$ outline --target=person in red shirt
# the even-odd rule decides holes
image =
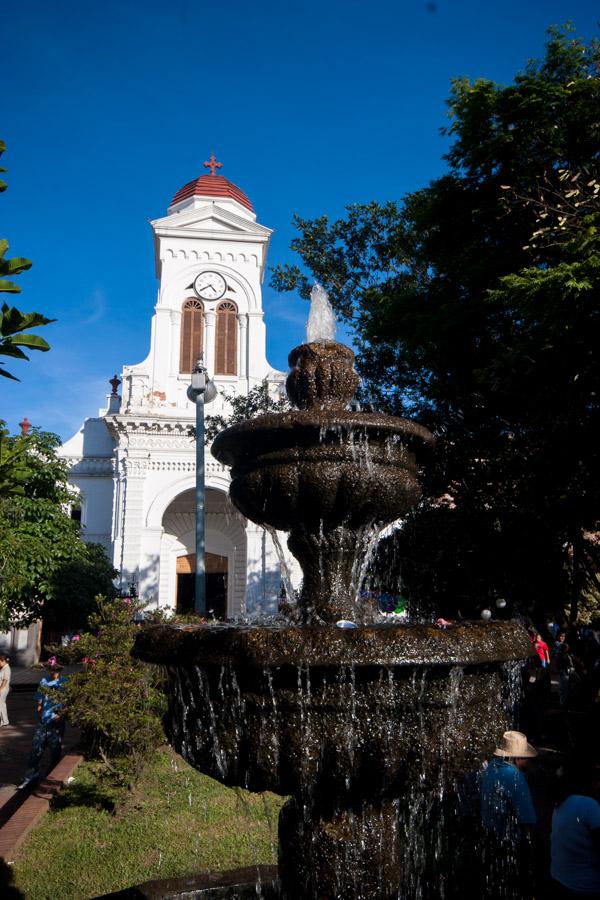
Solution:
[[[536,633],[533,641],[535,649],[540,659],[543,668],[548,668],[550,660],[549,648],[546,642],[542,638],[540,634]]]

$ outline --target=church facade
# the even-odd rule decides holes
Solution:
[[[165,216],[152,222],[158,295],[152,323],[149,354],[143,362],[124,366],[120,378],[112,381],[113,391],[97,417],[89,419],[60,450],[70,467],[70,481],[79,493],[83,538],[103,544],[118,571],[122,589],[134,583],[142,600],[150,606],[185,611],[192,607],[195,539],[195,406],[186,398],[191,371],[200,353],[219,393],[206,412],[227,413],[227,396],[245,394],[266,379],[275,396],[286,377],[267,363],[262,288],[271,230],[258,223],[250,200],[238,187],[214,171],[221,166],[211,156],[209,173],[192,180],[176,193]],[[219,618],[274,612],[281,585],[281,556],[270,533],[243,518],[228,500],[229,473],[207,450],[205,471],[207,606]],[[294,583],[300,575],[297,566],[289,556],[284,562]]]

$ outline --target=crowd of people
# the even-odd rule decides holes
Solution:
[[[496,900],[533,900],[546,897],[555,900],[600,900],[600,759],[597,746],[592,745],[586,753],[574,753],[563,761],[548,785],[553,801],[549,854],[539,845],[543,839],[539,826],[539,816],[528,781],[528,770],[538,751],[521,731],[505,731],[492,757],[484,766],[480,774],[478,787],[485,879],[481,894]]]
[[[600,687],[600,621],[596,620],[588,625],[577,623],[568,626],[552,622],[547,625],[547,641],[537,632],[532,633],[532,639],[542,665],[543,656],[547,660],[545,667],[554,668],[558,676],[558,692],[560,707],[565,708],[577,708],[596,701]]]
[[[482,845],[480,896],[502,900],[520,900],[584,898],[600,900],[600,622],[589,625],[549,623],[542,630],[527,622],[534,653],[522,670],[524,691],[514,709],[515,719],[522,731],[505,731],[490,759],[461,785],[459,801],[468,845]]]

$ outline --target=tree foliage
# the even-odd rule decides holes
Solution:
[[[68,484],[66,463],[56,453],[61,440],[55,435],[35,429],[30,435],[10,437],[4,428],[0,428],[0,630],[12,625],[26,625],[48,614],[48,622],[56,627],[71,625],[67,618],[72,612],[76,617],[75,626],[91,611],[95,594],[115,576],[101,548],[85,544],[81,537],[78,523],[70,518],[69,509],[78,496]]]
[[[295,219],[300,233],[291,246],[301,255],[303,267],[287,265],[274,271],[274,285],[283,290],[298,288],[305,296],[311,273],[329,289],[335,309],[353,324],[360,372],[380,404],[392,412],[412,414],[438,432],[437,462],[426,477],[427,499],[398,535],[398,553],[408,592],[432,609],[474,611],[500,590],[522,608],[558,607],[572,601],[573,613],[593,556],[585,534],[598,529],[598,403],[600,384],[596,350],[600,336],[600,256],[598,188],[600,153],[600,49],[596,40],[586,45],[567,29],[551,29],[543,60],[530,62],[508,87],[485,80],[455,79],[450,94],[448,173],[398,203],[354,205],[340,221]],[[421,565],[418,571],[409,558],[419,540]],[[460,569],[460,588],[453,582],[452,565]]]
[[[280,398],[274,398],[272,394],[272,384],[265,378],[261,383],[250,389],[248,393],[243,395],[224,394],[224,398],[230,408],[229,414],[211,415],[205,415],[205,436],[207,442],[213,441],[217,434],[225,428],[256,416],[268,413],[281,412],[290,408],[288,400]]]
[[[30,359],[22,349],[24,347],[30,350],[46,351],[50,349],[48,343],[39,336],[27,333],[27,329],[45,325],[55,321],[35,312],[23,313],[16,308],[4,303],[0,309],[0,355],[23,360]],[[31,267],[31,261],[22,257],[6,258],[9,245],[7,239],[0,239],[0,293],[20,293],[21,287],[10,279]],[[13,380],[20,380],[4,368],[4,363],[0,361],[0,375]],[[7,189],[5,180],[0,180],[0,193]],[[0,157],[5,150],[5,143],[0,140]],[[6,172],[6,168],[0,167],[0,172]]]
[[[79,555],[66,561],[55,570],[52,580],[52,589],[45,598],[43,609],[44,628],[55,632],[80,631],[86,627],[89,617],[97,612],[96,596],[101,595],[107,600],[113,599],[118,594],[114,583],[118,573],[108,558],[105,548],[101,544],[85,542]]]

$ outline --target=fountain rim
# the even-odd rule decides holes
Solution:
[[[276,433],[280,440],[287,433],[296,437],[299,431],[313,431],[320,435],[342,430],[388,437],[399,436],[403,443],[412,449],[417,448],[422,449],[434,447],[436,440],[435,436],[426,428],[418,423],[405,418],[390,416],[382,413],[356,412],[328,407],[318,408],[313,407],[305,410],[291,410],[281,413],[267,413],[227,427],[216,436],[212,444],[211,451],[217,459],[230,465],[226,458],[234,449],[238,450],[239,438],[249,438],[254,441],[268,434]],[[256,452],[253,445],[244,451]]]
[[[379,623],[344,629],[331,625],[280,625],[276,626],[223,624],[176,625],[162,624],[143,627],[136,638],[132,655],[147,662],[173,666],[234,664],[265,669],[284,666],[301,667],[421,667],[430,668],[461,666],[476,666],[523,660],[535,653],[525,629],[515,620],[497,622],[464,622],[443,628],[433,625]],[[486,642],[468,641],[483,633]]]

